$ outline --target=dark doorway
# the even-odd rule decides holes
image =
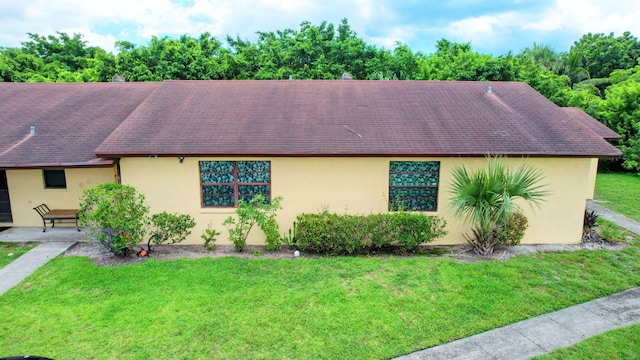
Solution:
[[[8,187],[6,175],[6,170],[0,170],[0,223],[12,223],[12,218],[11,209],[9,197]]]

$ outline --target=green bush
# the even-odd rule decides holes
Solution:
[[[204,241],[204,246],[206,250],[212,250],[214,247],[216,239],[217,241],[217,236],[221,234],[213,228],[211,222],[208,226],[208,228],[203,230],[201,237]]]
[[[230,216],[223,223],[227,228],[229,232],[229,238],[234,245],[234,249],[239,252],[242,252],[246,246],[246,240],[252,227],[256,224],[262,229],[266,236],[266,249],[270,251],[276,250],[280,243],[280,237],[278,225],[275,219],[276,211],[282,209],[281,203],[282,197],[273,198],[271,202],[267,203],[266,198],[261,195],[256,195],[247,202],[242,199],[238,200],[238,206],[236,210],[236,217]]]
[[[298,216],[295,236],[297,243],[297,247],[304,251],[323,254],[347,255],[377,251],[406,253],[413,251],[420,245],[431,241],[446,234],[444,227],[446,223],[443,219],[433,216],[426,216],[422,214],[402,212],[384,214],[362,215],[340,215],[327,213],[317,214],[303,214]]]
[[[150,229],[149,236],[148,249],[151,250],[150,243],[160,244],[167,242],[175,243],[183,241],[191,232],[191,228],[195,227],[195,220],[189,215],[169,214],[165,212],[156,214],[149,218],[149,207],[144,203],[145,197],[132,186],[104,182],[84,191],[80,200],[79,211],[79,223],[86,227],[90,238],[96,239],[105,249],[116,255],[127,256],[142,240]]]
[[[126,255],[145,237],[149,209],[144,203],[144,196],[138,193],[136,189],[130,186],[110,183],[97,185],[84,191],[80,200],[79,211],[79,223],[87,228],[88,233],[107,250],[117,255]]]
[[[525,231],[528,227],[528,220],[524,214],[519,211],[515,211],[507,220],[505,225],[498,227],[495,231],[494,236],[498,244],[503,244],[509,246],[519,245],[525,233]]]
[[[151,223],[153,227],[150,233],[149,244],[152,242],[157,245],[164,243],[180,243],[191,233],[191,229],[195,226],[195,221],[190,215],[186,214],[181,215],[162,212],[163,213],[154,214],[151,219]]]

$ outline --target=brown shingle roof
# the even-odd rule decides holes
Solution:
[[[71,84],[21,83],[0,83],[0,168],[29,167],[80,166],[92,166],[110,164],[114,161],[95,157],[95,149],[160,83],[75,83]],[[35,126],[35,134],[29,135],[31,126]]]
[[[561,108],[567,115],[576,120],[581,122],[585,126],[606,140],[611,141],[617,140],[621,139],[621,136],[612,130],[589,115],[580,109],[573,107],[566,108]]]
[[[491,82],[365,81],[165,81],[95,150],[102,157],[116,157],[124,155],[257,155],[292,156],[443,155],[447,156],[492,154],[546,156],[617,157],[621,153],[603,139],[603,134],[551,102],[524,83]]]

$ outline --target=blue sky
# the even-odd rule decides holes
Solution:
[[[0,0],[0,46],[13,47],[28,39],[27,32],[48,35],[61,31],[69,34],[82,33],[89,43],[113,52],[115,40],[127,40],[139,45],[146,45],[152,36],[178,37],[183,34],[195,36],[207,31],[222,41],[228,35],[255,40],[255,31],[273,31],[289,28],[297,30],[301,22],[308,21],[317,25],[325,20],[336,25],[346,17],[353,30],[368,43],[391,49],[397,41],[408,44],[415,52],[434,53],[437,40],[444,38],[456,42],[471,42],[472,48],[481,53],[501,55],[510,51],[517,53],[536,42],[550,45],[556,52],[567,51],[572,43],[588,32],[621,34],[628,30],[636,37],[640,36],[640,0],[496,0],[492,1],[456,0],[423,1],[415,0],[325,0],[321,1],[299,0],[32,0]]]

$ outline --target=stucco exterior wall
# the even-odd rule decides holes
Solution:
[[[595,188],[597,176],[598,167],[599,159],[595,158],[592,158],[590,162],[590,169],[588,187],[587,199],[594,199],[595,192]]]
[[[42,220],[33,208],[43,203],[47,204],[52,209],[77,209],[80,197],[83,191],[100,183],[109,182],[115,182],[114,168],[65,168],[66,189],[44,189],[43,171],[39,169],[19,169],[6,171],[13,223],[0,224],[0,226],[42,226]],[[61,226],[69,225],[69,223],[62,223]]]
[[[271,160],[272,197],[283,196],[283,210],[279,211],[278,216],[281,232],[286,232],[300,213],[319,213],[325,209],[338,213],[363,214],[386,212],[388,197],[389,161],[441,161],[437,211],[425,214],[441,216],[447,220],[448,235],[433,244],[454,244],[465,243],[461,235],[470,228],[451,216],[448,202],[452,167],[463,164],[470,169],[476,169],[487,165],[484,158],[304,158],[252,158],[248,157],[236,158],[227,157],[187,158],[181,164],[176,157],[145,158],[121,158],[121,178],[123,184],[132,185],[145,195],[152,213],[165,211],[189,214],[195,218],[197,225],[185,243],[199,244],[202,231],[210,224],[221,233],[217,244],[228,244],[228,234],[222,223],[226,217],[234,214],[235,208],[202,208],[201,203],[199,172],[199,160]],[[523,210],[529,219],[530,225],[523,242],[532,244],[541,243],[576,243],[580,241],[585,201],[593,191],[593,184],[591,180],[592,159],[580,158],[530,158],[525,160],[514,158],[508,160],[510,165],[516,166],[523,160],[542,170],[550,194],[540,208],[532,208],[524,203]],[[254,228],[248,240],[249,244],[261,244],[265,240],[260,228]]]

